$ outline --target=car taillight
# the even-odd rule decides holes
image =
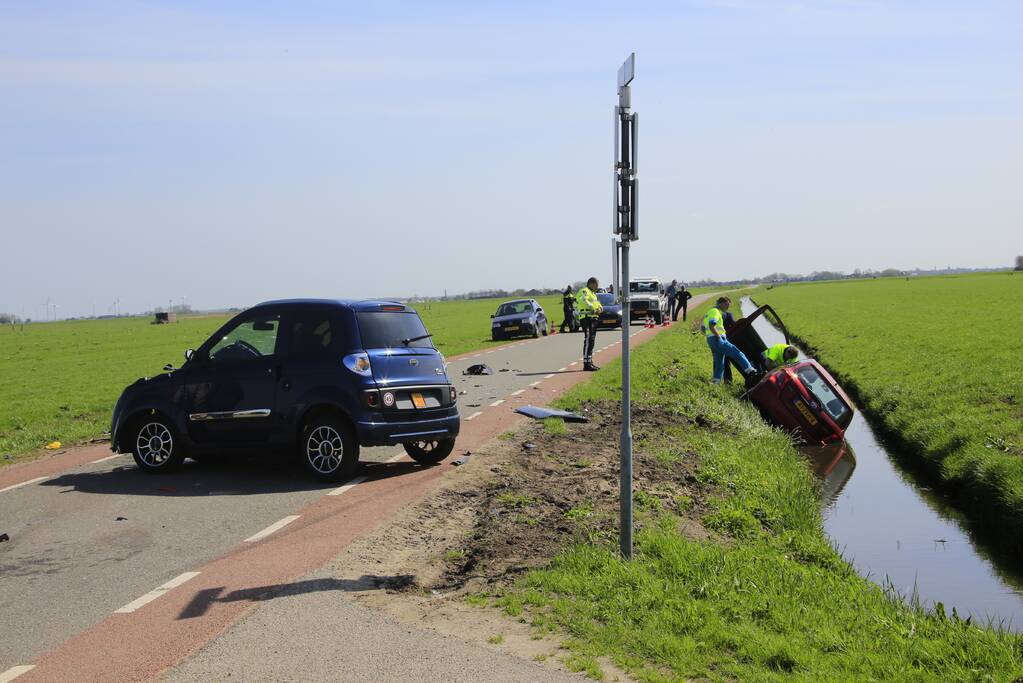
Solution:
[[[372,368],[368,354],[362,352],[347,355],[342,359],[344,366],[354,373],[364,376],[371,376],[372,372]]]

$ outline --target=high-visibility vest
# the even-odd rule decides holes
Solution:
[[[787,362],[784,357],[784,352],[789,346],[788,344],[780,343],[771,346],[763,352],[763,356],[767,359],[771,361],[777,366],[783,365]]]
[[[602,309],[602,305],[594,292],[587,287],[583,287],[579,291],[576,298],[576,308],[579,318],[585,318],[594,317],[599,314]]]
[[[721,336],[725,336],[723,316],[720,310],[716,307],[712,307],[705,316],[702,323],[702,328],[705,335],[709,337],[715,336],[715,332],[711,328],[711,323],[713,323],[718,332]]]
[[[563,308],[573,308],[575,301],[575,296],[570,292],[563,295]]]

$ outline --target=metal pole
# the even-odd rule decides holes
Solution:
[[[629,252],[630,240],[626,238],[622,240],[621,252],[622,276],[621,280],[623,320],[622,329],[622,426],[620,440],[620,552],[625,559],[631,559],[633,547],[632,536],[633,524],[632,455],[633,437],[631,427],[631,392],[630,331],[631,319],[629,289]]]

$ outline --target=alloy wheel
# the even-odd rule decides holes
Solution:
[[[344,450],[342,436],[336,429],[328,425],[322,425],[315,428],[308,436],[306,450],[306,456],[309,463],[315,471],[324,474],[331,474],[340,466]]]
[[[136,452],[141,460],[150,467],[158,467],[166,463],[171,456],[174,448],[173,437],[168,427],[160,422],[150,422],[141,427],[136,438]]]

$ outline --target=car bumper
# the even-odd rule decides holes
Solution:
[[[376,446],[393,445],[423,440],[455,438],[460,431],[460,416],[454,407],[446,415],[433,418],[404,421],[365,420],[355,423],[361,446]]]

